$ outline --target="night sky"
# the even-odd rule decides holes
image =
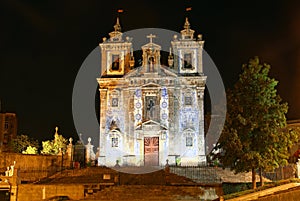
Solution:
[[[271,64],[271,76],[279,80],[278,91],[281,96],[289,105],[288,119],[296,119],[300,117],[300,4],[295,1],[209,1],[189,0],[163,1],[165,5],[161,5],[159,1],[102,1],[98,0],[80,1],[69,1],[55,0],[49,1],[1,0],[0,5],[0,97],[2,104],[2,112],[15,112],[18,117],[18,134],[25,134],[40,140],[52,139],[55,126],[59,126],[61,134],[67,137],[77,137],[72,116],[72,93],[74,81],[81,65],[84,60],[112,30],[117,16],[117,9],[121,8],[125,11],[119,15],[123,32],[139,28],[163,28],[179,32],[182,28],[185,16],[188,14],[192,29],[202,34],[205,41],[205,49],[218,67],[226,87],[231,87],[238,78],[242,64],[247,62],[249,58],[257,55],[265,62]],[[187,14],[184,9],[190,5],[193,9]]]

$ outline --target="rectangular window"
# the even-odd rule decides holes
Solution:
[[[193,138],[188,136],[186,138],[186,146],[189,147],[193,146]]]
[[[192,105],[192,97],[188,96],[186,98],[185,96],[184,103],[186,105]]]
[[[112,138],[112,147],[118,147],[118,138]]]

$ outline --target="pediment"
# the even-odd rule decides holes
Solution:
[[[161,48],[161,46],[157,44],[152,42],[153,43],[148,43],[142,46],[142,49],[146,49],[151,48],[160,50]]]
[[[183,133],[191,132],[195,133],[196,131],[194,129],[188,128],[184,130]]]
[[[167,127],[166,127],[158,122],[152,120],[148,120],[150,121],[147,121],[143,123],[142,124],[142,130],[151,131],[167,130]]]
[[[139,77],[153,77],[157,78],[157,76],[163,78],[170,77],[174,77],[174,78],[178,77],[175,71],[174,70],[169,68],[170,67],[158,66],[159,70],[157,71],[159,72],[157,75],[157,72],[152,74],[153,73],[145,73],[143,72],[143,68],[141,65],[140,67],[133,69],[127,73],[124,77],[124,78]]]
[[[161,85],[151,82],[149,83],[148,83],[144,85],[141,86],[143,87],[161,87]]]
[[[152,120],[149,120],[147,121],[143,123],[142,122],[142,126],[147,125],[159,125],[161,124],[157,122]]]

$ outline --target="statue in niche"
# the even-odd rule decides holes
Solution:
[[[119,125],[118,127],[119,123],[118,119],[114,118],[113,118],[110,124],[110,130],[119,130]]]
[[[148,61],[149,63],[149,72],[154,72],[154,65],[153,67],[154,63],[154,57],[152,56],[150,56]]]
[[[147,116],[150,120],[151,119],[154,117],[155,104],[153,99],[149,99],[147,107]]]

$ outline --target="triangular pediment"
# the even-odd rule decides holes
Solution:
[[[144,45],[143,44],[142,49],[155,49],[160,50],[161,48],[161,46],[157,44],[153,43],[149,43]]]
[[[149,120],[141,124],[144,126],[145,125],[159,125],[161,124],[157,122],[152,120]]]
[[[143,87],[161,87],[161,85],[151,82],[149,83],[148,83],[144,85],[141,86]]]
[[[175,71],[171,69],[167,68],[169,67],[158,66],[158,72],[152,73],[147,73],[143,72],[143,68],[142,66],[134,69],[133,69],[127,73],[124,77],[125,78],[143,77],[159,77],[163,78],[168,77],[178,77]]]
[[[149,130],[146,128],[151,128],[155,130],[167,130],[167,127],[166,127],[158,122],[157,122],[153,120],[149,120],[141,124],[143,130],[145,129]]]

